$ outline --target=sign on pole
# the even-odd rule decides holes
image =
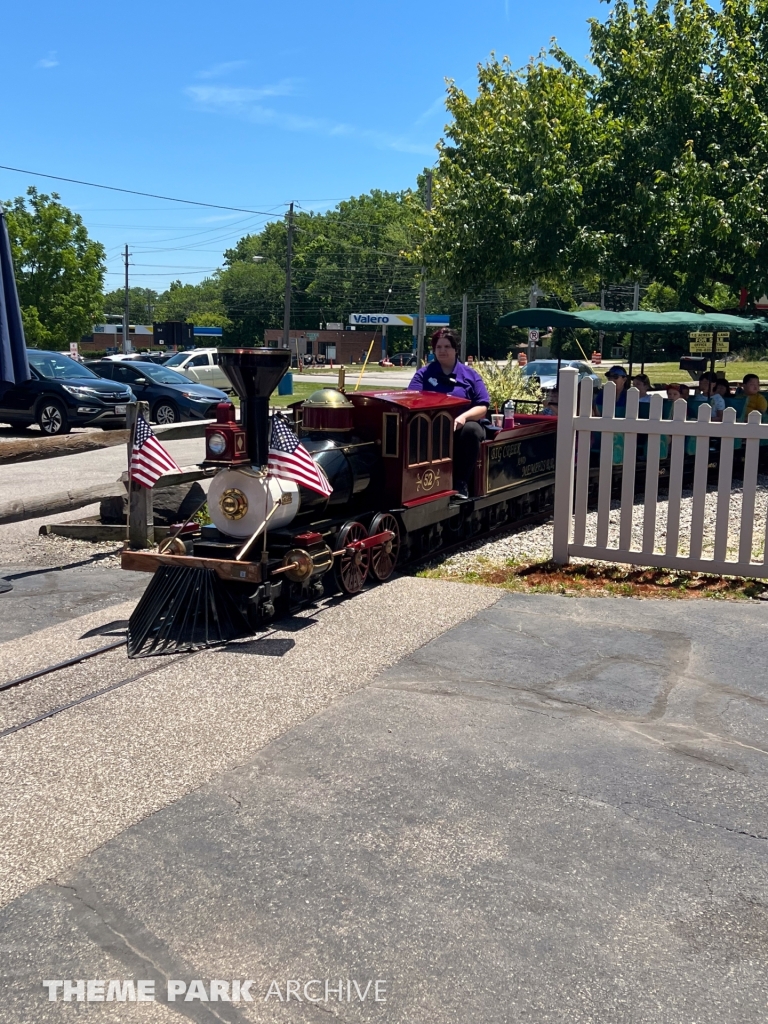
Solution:
[[[529,344],[538,344],[540,336],[540,332],[536,329],[529,329],[528,334],[528,340]]]
[[[79,351],[77,342],[69,342],[69,353],[70,357],[76,360],[79,360]]]
[[[350,324],[357,326],[379,327],[390,326],[412,326],[418,318],[417,314],[408,315],[404,314],[370,313],[351,313],[349,319]],[[427,314],[425,318],[427,327],[449,326],[450,322],[450,315]]]
[[[711,353],[713,350],[713,332],[693,332],[688,336],[693,339],[689,344],[689,351],[692,353]],[[725,353],[729,352],[729,332],[718,332],[714,341],[714,351],[717,353]]]

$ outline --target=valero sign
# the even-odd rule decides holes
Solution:
[[[402,314],[372,313],[352,313],[349,318],[350,325],[372,327],[383,327],[406,326],[411,327],[418,318],[417,314],[410,315]],[[450,322],[450,316],[438,314],[428,315],[425,317],[427,326],[448,326]]]

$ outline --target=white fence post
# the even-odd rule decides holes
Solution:
[[[558,385],[558,416],[556,446],[555,487],[553,539],[553,559],[556,564],[564,565],[568,564],[573,503],[575,438],[574,421],[577,410],[577,399],[578,370],[572,367],[565,367],[560,370]],[[585,457],[589,458],[588,450]]]

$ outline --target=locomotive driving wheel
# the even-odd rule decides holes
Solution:
[[[366,549],[355,549],[353,545],[358,541],[363,540],[369,535],[362,523],[355,521],[348,521],[340,530],[337,540],[337,550],[343,550],[343,554],[337,555],[334,569],[336,581],[341,590],[350,595],[355,594],[362,590],[368,575],[370,564],[370,551]]]
[[[386,530],[392,532],[395,536],[390,540],[373,548],[371,552],[371,572],[378,581],[385,581],[393,572],[398,558],[400,546],[400,533],[397,521],[394,516],[388,513],[377,514],[371,523],[370,532],[371,537]]]

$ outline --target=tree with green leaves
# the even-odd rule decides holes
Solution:
[[[151,324],[156,318],[156,305],[158,298],[158,293],[152,289],[134,286],[129,288],[129,324]],[[103,313],[113,318],[123,315],[125,299],[125,292],[122,287],[105,293],[103,300]]]
[[[206,278],[197,284],[183,284],[178,280],[172,282],[168,290],[157,297],[154,319],[158,321],[183,321],[195,323],[199,326],[217,326],[228,328],[231,324],[222,299],[221,283],[218,272],[211,277]]]
[[[4,206],[6,214],[26,340],[29,346],[61,349],[89,332],[101,313],[105,252],[103,246],[90,238],[80,216],[60,203],[58,194],[45,195],[30,186],[25,197],[18,197]]]
[[[751,301],[768,291],[768,88],[763,71],[768,55],[768,0],[723,0],[717,8],[702,0],[659,0],[654,4],[617,0],[605,21],[591,20],[591,74],[556,46],[520,71],[495,58],[479,69],[479,90],[474,100],[451,84],[446,101],[452,120],[441,148],[433,192],[434,212],[422,252],[435,273],[443,273],[454,288],[478,288],[485,282],[522,286],[536,279],[551,286],[577,282],[617,281],[645,274],[675,292],[682,304],[707,309],[724,300],[732,306],[743,288]]]
[[[403,312],[415,309],[418,301],[418,269],[404,252],[415,244],[414,214],[406,193],[373,192],[344,201],[332,210],[319,214],[299,210],[295,213],[292,274],[292,327],[316,329],[321,322],[342,320],[352,311],[388,309]],[[286,263],[287,227],[285,220],[269,223],[259,234],[246,236],[224,254],[228,267],[255,262],[259,265],[276,269],[284,276]],[[282,324],[282,295],[274,311],[278,326]]]

